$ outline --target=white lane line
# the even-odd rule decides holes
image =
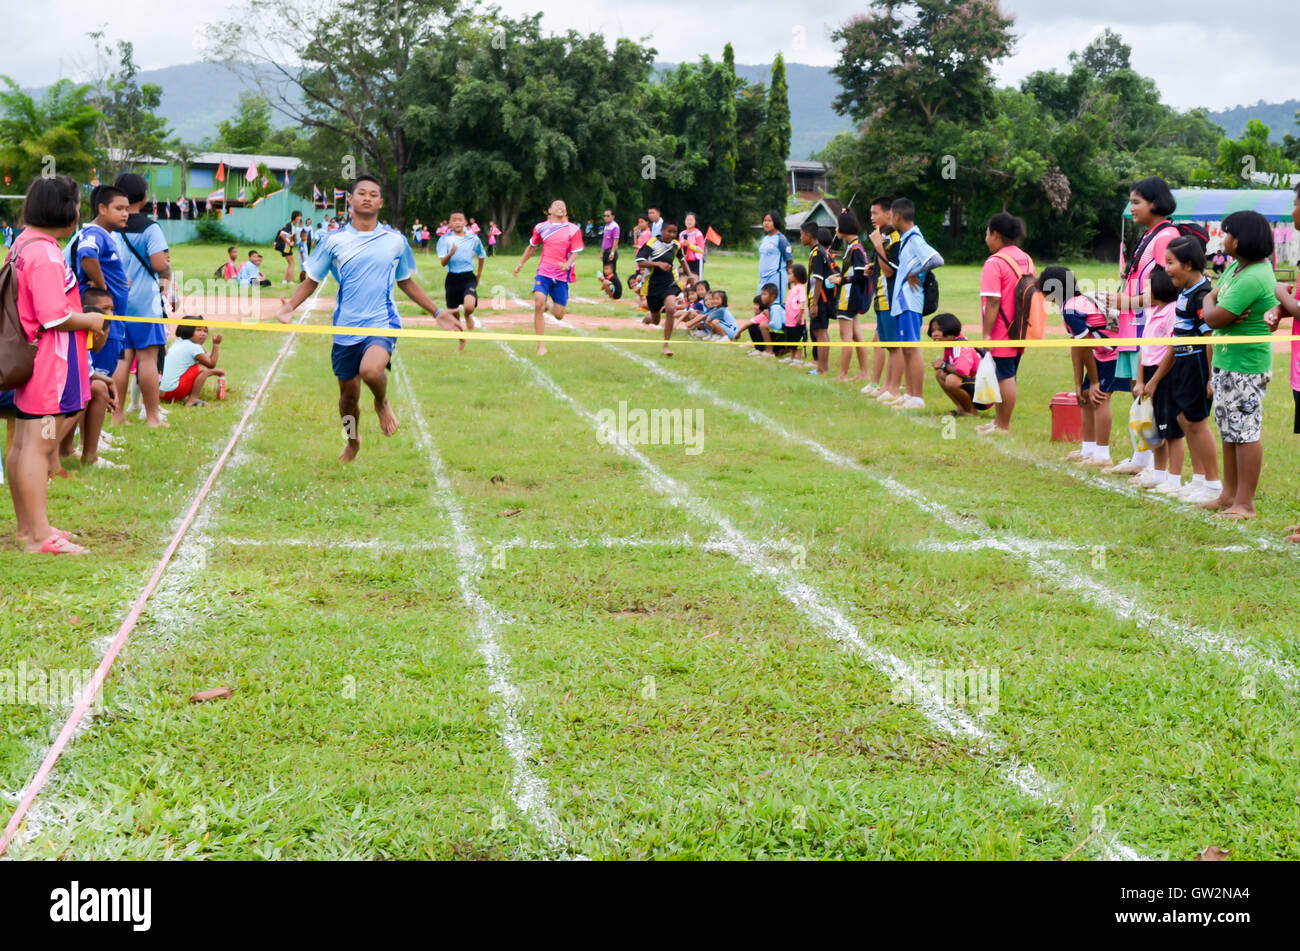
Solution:
[[[607,536],[583,537],[573,536],[556,541],[527,539],[520,536],[494,541],[483,540],[492,550],[559,550],[593,548],[598,549],[663,549],[686,548],[702,551],[719,550],[722,543],[716,539],[698,540],[686,534],[674,537]],[[367,551],[390,553],[405,551],[445,551],[456,547],[456,540],[446,538],[411,541],[374,539],[309,538],[267,539],[244,538],[231,536],[219,539],[221,543],[237,548],[284,547],[300,547],[320,550]],[[764,541],[764,549],[792,553],[804,550],[800,544],[782,539]]]
[[[228,441],[189,505],[175,521],[172,537],[154,570],[115,635],[102,639],[96,646],[101,656],[93,677],[71,703],[72,708],[62,728],[44,754],[37,772],[18,796],[18,804],[0,838],[0,857],[17,837],[24,820],[30,818],[33,825],[26,830],[25,840],[48,819],[45,810],[29,813],[63,751],[85,728],[85,717],[115,662],[150,604],[155,608],[149,616],[158,618],[157,604],[188,590],[196,573],[202,569],[211,545],[207,532],[214,500],[224,492],[224,485],[216,481],[229,465],[238,465],[243,457],[242,437],[256,427],[257,419],[255,415],[281,366],[295,346],[297,335],[290,333],[268,368],[259,386],[248,401],[245,411],[233,428]],[[299,318],[299,324],[307,319],[319,296],[319,288]]]
[[[1015,554],[1017,549],[1015,544],[1006,542],[996,537],[979,538],[955,541],[922,540],[916,544],[915,549],[922,551],[945,553],[965,553],[992,550]],[[1120,550],[1124,546],[1106,544],[1094,545],[1065,541],[1037,541],[1033,543],[1035,551],[1039,553],[1054,551],[1084,552],[1102,549],[1114,552]],[[1207,546],[1197,550],[1227,553],[1245,553],[1254,551],[1254,547],[1242,545]]]
[[[494,711],[500,719],[501,737],[513,763],[511,794],[518,809],[543,836],[548,849],[556,856],[570,857],[566,840],[558,818],[549,803],[547,783],[533,771],[529,761],[541,758],[540,745],[524,730],[521,714],[525,705],[524,697],[510,679],[510,659],[497,638],[505,618],[479,592],[476,581],[486,568],[486,563],[470,531],[467,518],[454,492],[442,458],[433,441],[405,373],[398,373],[396,377],[414,422],[419,442],[434,478],[436,499],[447,515],[453,530],[453,552],[459,573],[457,581],[463,602],[473,616],[477,650],[485,663],[491,691],[495,696]]]
[[[847,651],[862,658],[895,683],[906,684],[911,701],[931,723],[954,738],[974,744],[981,754],[992,758],[1005,782],[1026,795],[1067,813],[1079,810],[1053,782],[1040,775],[1030,763],[1024,762],[1007,752],[990,734],[956,704],[949,701],[916,673],[918,669],[884,648],[871,645],[828,596],[806,584],[793,580],[787,565],[770,560],[758,544],[632,446],[616,439],[608,442],[618,452],[638,463],[646,474],[648,485],[697,519],[714,526],[739,563],[776,588],[809,623]],[[535,363],[517,354],[508,344],[497,342],[511,360],[526,368],[536,382],[600,432],[603,426],[595,415],[565,391]],[[1133,849],[1107,834],[1097,839],[1106,858],[1132,860],[1143,858]]]
[[[1268,656],[1226,634],[1178,620],[1166,614],[1142,607],[1136,599],[1108,586],[1044,553],[1038,541],[996,531],[978,518],[961,515],[890,476],[880,474],[813,439],[793,431],[759,411],[722,396],[693,379],[681,375],[639,355],[611,344],[601,345],[684,389],[690,394],[748,419],[751,423],[803,447],[834,466],[861,474],[957,531],[986,539],[997,539],[1006,544],[1009,553],[1022,557],[1034,575],[1069,593],[1078,595],[1123,620],[1131,620],[1141,629],[1196,652],[1206,652],[1227,657],[1246,667],[1257,667],[1272,673],[1289,688],[1295,688],[1300,675],[1295,666],[1284,660]]]

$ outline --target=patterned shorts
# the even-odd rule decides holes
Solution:
[[[1271,379],[1272,373],[1255,374],[1217,369],[1213,370],[1214,417],[1224,443],[1241,444],[1261,441],[1262,432],[1262,406],[1267,384]]]

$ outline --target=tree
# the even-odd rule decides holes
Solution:
[[[114,174],[134,168],[146,158],[163,155],[169,132],[166,121],[155,113],[161,104],[162,90],[156,83],[139,84],[137,78],[139,70],[134,60],[133,43],[119,40],[113,47],[108,45],[101,30],[88,34],[95,43],[101,63],[115,51],[119,61],[117,71],[104,74],[95,85],[95,104],[102,116],[99,129],[101,145],[108,158],[108,166]]]
[[[60,80],[50,87],[39,101],[34,99],[7,76],[0,78],[6,88],[0,92],[0,165],[7,189],[24,190],[31,180],[42,174],[67,174],[84,182],[102,156],[95,147],[95,131],[100,115],[90,103],[91,87]]]
[[[1120,35],[1107,27],[1081,51],[1072,52],[1069,57],[1071,62],[1082,64],[1090,73],[1099,78],[1103,78],[1117,71],[1130,69],[1131,47],[1125,43]]]
[[[773,208],[784,209],[787,190],[785,170],[785,163],[790,153],[792,131],[785,63],[779,52],[772,65],[771,80],[768,88],[765,133],[765,146],[760,171],[761,188],[759,206],[764,210]]]
[[[260,92],[272,108],[310,130],[327,130],[333,143],[345,150],[333,156],[333,178],[347,180],[364,170],[376,176],[384,190],[386,216],[404,228],[407,216],[407,178],[415,153],[409,135],[412,101],[404,91],[418,50],[438,47],[446,34],[477,16],[480,8],[474,4],[463,7],[454,0],[390,0],[378,9],[366,0],[344,0],[325,6],[280,3],[275,0],[247,0],[245,7],[215,32],[215,60],[244,75],[249,61],[270,68],[256,71]],[[295,57],[302,66],[285,65]]]
[[[266,98],[255,93],[241,92],[234,117],[217,123],[218,134],[213,148],[243,153],[253,153],[261,150],[272,134],[271,107]]]
[[[1259,119],[1251,118],[1239,139],[1235,140],[1222,139],[1219,143],[1215,169],[1220,183],[1228,187],[1246,188],[1257,187],[1282,187],[1286,182],[1285,176],[1295,171],[1295,165],[1283,156],[1281,147],[1270,141],[1270,128]]]

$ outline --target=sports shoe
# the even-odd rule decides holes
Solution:
[[[1085,457],[1082,449],[1077,449],[1068,453],[1064,460],[1068,461],[1082,461]]]
[[[893,407],[899,407],[906,402],[910,398],[905,394],[900,394],[899,396],[882,401],[885,405]]]
[[[873,398],[882,402],[888,402],[900,398],[900,394],[892,394],[882,388],[875,394]]]
[[[1176,497],[1182,492],[1182,483],[1177,481],[1173,482],[1166,480],[1164,483],[1150,488],[1150,490],[1153,494],[1157,494]]]
[[[763,352],[756,349],[751,349],[745,354],[750,357],[757,356],[761,356]],[[719,340],[726,339],[724,336],[715,336],[714,340]]]
[[[861,388],[860,392],[864,394],[873,395],[881,389],[879,384],[870,382]]]
[[[1080,460],[1076,465],[1080,467],[1098,468],[1103,470],[1114,465],[1109,456],[1090,456]]]
[[[710,335],[706,332],[698,328],[689,331],[689,335],[697,339],[707,339]]]
[[[1104,474],[1113,474],[1130,475],[1139,474],[1144,471],[1144,467],[1134,463],[1131,457],[1129,457],[1120,462],[1108,467],[1101,469]]]
[[[1221,489],[1214,489],[1203,483],[1189,485],[1193,486],[1178,496],[1179,500],[1187,504],[1198,505],[1216,500],[1221,496]]]
[[[924,409],[925,405],[923,398],[909,396],[890,404],[893,408],[901,410],[913,410]]]
[[[1131,483],[1145,489],[1153,489],[1163,484],[1167,479],[1167,475],[1163,473],[1157,474],[1155,468],[1149,468],[1143,470],[1140,474],[1132,479]]]

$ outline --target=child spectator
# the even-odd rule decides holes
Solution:
[[[240,269],[237,276],[239,286],[251,286],[255,285],[265,287],[272,284],[261,271],[262,256],[257,250],[249,250],[248,260]]]
[[[26,227],[15,239],[11,255],[17,294],[17,312],[28,341],[37,345],[31,379],[13,392],[17,426],[7,462],[18,539],[29,553],[84,554],[88,549],[71,541],[68,532],[53,528],[48,519],[47,498],[50,459],[58,452],[59,434],[47,425],[46,417],[81,413],[89,399],[88,359],[85,344],[86,332],[103,332],[103,316],[81,312],[75,275],[63,259],[58,240],[72,236],[78,221],[81,189],[67,175],[35,178],[25,195],[21,217]]]
[[[1271,344],[1266,338],[1258,344],[1216,345],[1212,354],[1214,415],[1222,438],[1223,466],[1222,491],[1218,499],[1201,504],[1205,508],[1218,510],[1223,518],[1246,519],[1255,518],[1255,495],[1262,466],[1262,404],[1271,374]],[[1266,337],[1271,331],[1264,315],[1277,305],[1276,280],[1271,261],[1274,248],[1272,228],[1266,217],[1251,210],[1229,214],[1222,222],[1225,251],[1233,260],[1208,298],[1203,318],[1216,337],[1230,334]]]
[[[835,270],[828,251],[831,238],[829,229],[819,228],[813,221],[805,221],[801,226],[800,240],[802,244],[810,249],[808,269],[809,279],[807,291],[809,303],[808,323],[814,342],[829,343],[829,325],[834,316],[834,300],[832,290],[828,282]],[[815,375],[827,375],[829,367],[829,347],[814,347],[815,366],[809,373]]]
[[[1125,379],[1117,379],[1115,372],[1116,351],[1114,347],[1080,347],[1071,349],[1075,395],[1081,409],[1082,427],[1082,446],[1066,457],[1081,466],[1102,468],[1111,466],[1110,439],[1113,418],[1110,396],[1113,391],[1129,391],[1130,383]],[[1115,331],[1109,328],[1107,314],[1098,300],[1078,292],[1076,275],[1063,266],[1048,266],[1039,277],[1036,284],[1049,303],[1060,311],[1068,333],[1075,339],[1114,339]]]
[[[1297,285],[1288,285],[1279,282],[1275,288],[1275,294],[1279,301],[1280,310],[1270,326],[1275,330],[1283,312],[1292,317],[1292,336],[1300,336],[1300,302],[1296,298]],[[1290,381],[1295,409],[1293,433],[1300,436],[1300,340],[1292,340],[1290,351]],[[1300,184],[1295,189],[1296,194],[1292,212],[1292,221],[1296,228],[1300,228]],[[1287,526],[1285,540],[1292,543],[1300,543],[1300,524]]]
[[[948,414],[954,416],[979,416],[979,411],[987,409],[989,404],[974,402],[975,375],[984,351],[976,348],[952,345],[967,339],[962,333],[962,326],[959,319],[951,313],[941,313],[932,317],[928,325],[927,334],[932,340],[947,344],[942,355],[934,361],[933,366],[936,372],[936,380],[945,394],[953,401],[957,408]]]
[[[176,329],[176,340],[168,351],[161,387],[161,399],[166,402],[184,402],[188,406],[206,405],[201,396],[204,384],[210,376],[219,379],[219,398],[224,398],[224,369],[217,368],[222,337],[220,333],[214,335],[211,353],[206,352],[203,346],[208,336],[207,326],[182,322]],[[196,321],[198,317],[185,317],[183,321]]]
[[[1151,386],[1158,384],[1156,400],[1175,420],[1185,434],[1194,472],[1192,481],[1176,495],[1182,501],[1198,504],[1217,498],[1222,489],[1218,473],[1218,460],[1208,422],[1211,394],[1211,370],[1208,347],[1189,343],[1171,346],[1161,364],[1161,373],[1152,379]],[[1212,285],[1204,273],[1206,265],[1204,247],[1198,239],[1186,235],[1171,242],[1165,251],[1166,271],[1179,290],[1172,333],[1176,338],[1198,338],[1210,334],[1210,328],[1203,321],[1204,301]]]
[[[734,340],[738,333],[738,325],[734,317],[728,309],[728,298],[725,291],[719,290],[710,292],[710,308],[704,316],[704,325],[713,335],[715,340]]]
[[[623,293],[623,287],[616,273],[614,262],[605,262],[602,266],[601,288],[611,300],[617,300],[621,298]]]
[[[777,356],[772,346],[773,341],[772,312],[777,311],[781,327],[774,329],[779,333],[783,332],[784,314],[776,300],[780,288],[776,284],[770,283],[764,285],[760,293],[753,298],[754,310],[753,318],[737,323],[737,335],[741,332],[748,332],[750,338],[755,344],[755,348],[749,351],[747,355],[759,355],[770,358]]]
[[[109,298],[103,308],[93,312],[125,315],[129,313],[129,284],[125,267],[120,253],[121,245],[115,234],[125,228],[129,213],[129,202],[122,192],[111,186],[99,186],[91,193],[91,204],[97,215],[68,244],[64,256],[74,268],[83,297],[88,288],[107,290]],[[92,355],[92,364],[95,369],[110,376],[116,372],[118,360],[126,345],[126,332],[122,321],[111,321],[106,340]]]
[[[874,228],[869,236],[874,249],[870,270],[872,282],[870,290],[876,321],[876,330],[872,341],[887,342],[898,340],[890,306],[898,258],[899,233],[892,226],[892,197],[882,195],[872,199],[869,215]],[[886,365],[887,356],[898,351],[875,347],[872,359],[871,379],[860,391],[875,398],[896,399],[899,393],[886,395],[881,392],[881,381]]]
[[[1176,420],[1168,417],[1168,399],[1163,397],[1157,402],[1156,393],[1161,364],[1169,350],[1167,345],[1145,345],[1140,346],[1141,377],[1133,381],[1134,398],[1149,400],[1157,426],[1167,437],[1153,451],[1153,467],[1133,477],[1132,483],[1148,490],[1170,492],[1181,490],[1181,476],[1183,461],[1183,433]],[[1155,338],[1172,336],[1178,290],[1162,265],[1158,265],[1147,275],[1151,306],[1143,335]]]
[[[237,279],[240,267],[237,259],[238,255],[238,249],[234,246],[228,247],[228,258],[218,270],[217,276],[222,279],[231,280]]]
[[[310,231],[304,228],[299,231],[297,239],[297,249],[299,261],[299,283],[305,278],[305,266],[309,255]]]
[[[798,346],[804,342],[806,329],[805,319],[807,312],[807,286],[808,272],[804,265],[792,263],[787,267],[788,279],[788,291],[785,304],[785,325],[784,338],[790,346],[788,354],[781,362],[794,366],[803,366],[806,362],[800,359]]]
[[[980,296],[984,338],[990,340],[1010,341],[1010,326],[1015,316],[1017,285],[1023,275],[1036,276],[1034,261],[1017,245],[1024,232],[1024,224],[1020,219],[1006,212],[1000,212],[991,217],[986,228],[985,242],[990,254],[983,265],[980,282]],[[976,429],[982,435],[1004,435],[1008,432],[1017,397],[1016,378],[1024,349],[1020,347],[996,347],[989,349],[995,364],[1001,401],[996,405],[994,421]]]
[[[111,373],[101,369],[94,359],[98,352],[111,344],[111,325],[118,322],[108,321],[108,333],[94,335],[99,349],[93,354],[90,372],[90,398],[82,415],[71,419],[67,435],[71,437],[73,425],[80,425],[82,443],[80,459],[83,467],[101,464],[109,468],[126,468],[99,458],[100,442],[106,413],[117,410],[117,396]],[[82,312],[88,314],[113,315],[116,306],[112,295],[106,290],[93,286],[85,289],[82,295]],[[63,455],[71,455],[72,445],[67,445]]]
[[[837,237],[846,245],[841,260],[840,273],[835,280],[835,295],[837,303],[836,319],[842,344],[859,344],[863,340],[858,317],[868,309],[868,286],[869,282],[868,257],[860,239],[860,226],[857,215],[846,209],[837,218]],[[844,346],[841,351],[839,382],[867,379],[867,349],[860,346]],[[850,379],[849,372],[856,355],[860,373]]]
[[[919,342],[924,301],[924,279],[928,272],[945,264],[942,256],[927,243],[915,221],[915,205],[910,199],[898,198],[891,205],[892,224],[899,233],[898,262],[891,307],[898,342]],[[925,407],[922,396],[923,378],[923,360],[919,347],[905,348],[888,373],[886,390],[899,392],[899,372],[906,378],[906,396],[885,402],[902,410],[918,410]]]

